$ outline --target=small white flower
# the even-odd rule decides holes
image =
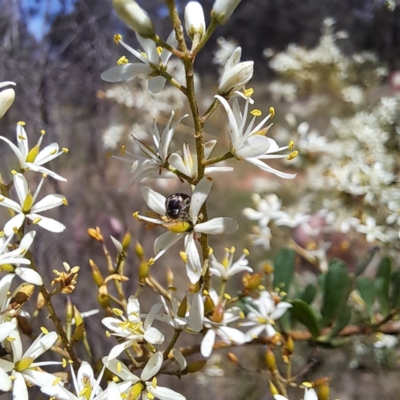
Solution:
[[[182,156],[177,153],[172,153],[168,159],[169,164],[175,168],[179,171],[190,177],[194,179],[197,178],[198,171],[198,167],[197,154],[192,154],[192,153],[188,144],[184,144],[183,147]],[[221,166],[211,165],[213,166],[206,166],[204,173],[206,177],[218,172],[229,172],[233,170],[233,167]],[[218,140],[211,140],[204,143],[204,158],[208,159],[216,144]]]
[[[229,343],[244,344],[247,340],[246,335],[242,332],[235,328],[229,327],[226,325],[243,317],[243,312],[237,307],[233,307],[223,312],[223,317],[221,322],[215,322],[207,318],[204,318],[204,327],[209,328],[201,343],[201,353],[204,357],[208,357],[211,355],[217,334],[224,342]]]
[[[160,370],[163,363],[163,354],[160,352],[155,352],[148,361],[141,374],[140,378],[132,373],[127,366],[115,359],[111,359],[108,357],[104,357],[103,360],[104,365],[114,374],[124,381],[129,382],[141,391],[142,399],[152,399],[157,398],[161,400],[185,400],[186,398],[182,395],[168,388],[158,386],[157,381],[155,377]]]
[[[163,90],[166,82],[165,78],[161,76],[152,77],[152,75],[157,72],[158,68],[166,68],[166,66],[171,54],[168,50],[163,49],[159,55],[156,45],[151,39],[146,39],[137,34],[135,35],[144,50],[144,54],[132,48],[121,40],[122,39],[117,35],[116,40],[120,43],[133,55],[142,63],[123,63],[109,69],[101,74],[101,77],[104,81],[113,83],[126,81],[132,79],[138,75],[145,75],[149,77],[148,90],[153,93],[158,93]],[[173,47],[176,47],[177,43],[175,36],[175,31],[172,31],[167,40],[167,43]]]
[[[233,262],[233,258],[235,253],[235,248],[231,247],[230,249],[225,249],[226,252],[225,257],[220,263],[212,253],[210,256],[210,271],[215,275],[219,276],[222,280],[226,281],[234,275],[241,272],[245,271],[249,272],[253,272],[252,268],[248,266],[248,260],[245,258],[250,254],[246,249],[240,258],[235,262]]]
[[[119,17],[132,29],[139,34],[144,37],[150,37],[154,35],[154,27],[147,12],[140,7],[135,1],[131,0],[113,0],[113,5]]]
[[[254,63],[253,61],[240,62],[241,54],[242,51],[240,47],[237,47],[227,61],[224,67],[223,71],[218,88],[218,94],[225,97],[233,95],[235,91],[239,91],[249,82],[253,75]]]
[[[58,233],[65,231],[65,226],[59,222],[51,218],[41,216],[39,213],[63,205],[67,204],[65,197],[59,194],[51,194],[46,196],[41,200],[35,204],[34,204],[44,181],[44,176],[41,180],[33,196],[30,192],[26,178],[22,174],[18,173],[13,176],[13,178],[15,189],[19,199],[20,204],[19,204],[13,200],[0,196],[0,206],[10,208],[16,212],[17,214],[8,221],[4,227],[4,231],[7,236],[13,235],[14,231],[19,229],[27,218],[36,224],[49,231]]]
[[[271,229],[267,226],[268,227],[264,227],[258,226],[260,227],[253,227],[253,232],[249,236],[254,246],[262,245],[265,249],[269,250],[271,247],[270,242],[272,238],[272,234]]]
[[[279,319],[285,313],[287,309],[293,306],[289,303],[282,301],[275,305],[274,301],[268,291],[262,291],[259,298],[257,300],[253,300],[253,305],[246,305],[249,311],[246,317],[249,321],[241,323],[241,326],[255,326],[246,333],[246,335],[249,341],[259,336],[264,330],[268,337],[272,337],[277,333],[273,327],[275,320]]]
[[[200,38],[205,33],[206,29],[204,14],[203,9],[200,3],[196,1],[190,1],[186,6],[184,15],[185,19],[185,25],[186,31],[189,37],[193,39],[196,34],[200,34]]]
[[[10,336],[10,344],[12,348],[13,358],[13,362],[4,359],[0,359],[0,389],[6,388],[10,389],[13,382],[13,398],[20,400],[28,400],[28,390],[26,381],[30,382],[40,387],[52,385],[55,379],[54,375],[42,371],[38,371],[36,367],[50,365],[61,364],[61,362],[50,361],[46,362],[33,362],[54,345],[58,338],[57,332],[51,332],[45,335],[42,333],[32,344],[26,352],[22,355],[22,345],[18,330],[14,330]],[[13,381],[6,373],[11,372],[13,377]]]
[[[274,154],[290,148],[289,146],[279,147],[275,141],[265,136],[270,127],[262,128],[265,124],[272,116],[272,111],[254,128],[255,119],[258,112],[253,112],[254,115],[245,131],[248,111],[248,106],[250,102],[250,98],[246,96],[246,103],[243,115],[241,114],[237,97],[233,101],[233,107],[231,108],[228,103],[223,97],[216,95],[215,97],[221,102],[225,109],[228,117],[230,129],[231,145],[230,152],[239,160],[244,160],[254,165],[264,171],[272,173],[282,178],[289,179],[295,178],[296,174],[290,174],[284,173],[273,168],[261,161],[268,159],[287,158],[289,155],[280,155]]]
[[[34,230],[24,235],[18,247],[10,252],[8,250],[8,245],[13,236],[10,236],[6,241],[3,235],[0,236],[0,269],[6,270],[1,265],[14,265],[12,272],[19,276],[23,280],[29,283],[40,286],[43,285],[43,280],[37,272],[28,267],[20,267],[20,264],[25,264],[30,265],[31,263],[29,260],[23,257],[29,249],[35,237],[36,233]],[[6,271],[11,272],[7,267]]]
[[[366,239],[368,243],[372,243],[373,242],[377,239],[382,242],[386,242],[387,241],[387,237],[386,236],[383,232],[385,228],[382,226],[378,226],[377,227],[375,218],[371,217],[372,216],[367,216],[365,220],[365,224],[361,224],[357,226],[356,227],[356,231],[362,233],[366,235]]]
[[[188,115],[184,115],[171,125],[173,119],[176,113],[173,110],[169,119],[161,135],[155,120],[151,129],[151,134],[155,147],[153,148],[146,144],[141,140],[133,135],[132,134],[133,139],[138,146],[143,155],[135,155],[125,151],[127,155],[131,156],[134,160],[121,157],[113,157],[115,158],[134,165],[132,172],[132,177],[129,184],[125,188],[137,183],[146,178],[176,178],[175,174],[164,169],[169,158],[169,146],[175,133],[177,127],[183,118],[187,117]]]
[[[185,263],[188,277],[193,284],[199,281],[201,274],[201,263],[194,236],[196,233],[215,234],[227,234],[235,232],[238,228],[237,222],[233,218],[221,217],[215,218],[203,223],[200,222],[200,211],[210,192],[212,184],[212,179],[206,176],[197,184],[192,195],[190,206],[188,211],[188,215],[190,222],[179,220],[173,223],[166,221],[165,197],[149,188],[144,186],[141,191],[144,199],[148,206],[162,218],[157,219],[144,216],[135,215],[137,219],[160,225],[166,227],[169,231],[161,235],[155,240],[154,247],[155,256],[154,261],[158,259],[171,247],[181,239],[185,238],[185,252],[180,254]]]
[[[217,20],[219,24],[225,24],[228,20],[240,2],[242,0],[216,0],[212,9],[211,14],[212,18],[213,18]]]
[[[384,348],[389,349],[393,348],[398,344],[398,340],[396,336],[384,334],[380,332],[376,334],[377,341],[375,341],[373,345],[376,349],[380,349]]]
[[[259,194],[255,193],[252,197],[257,209],[246,208],[242,211],[244,215],[251,220],[257,221],[260,226],[264,227],[268,226],[269,222],[279,218],[285,214],[282,210],[281,212],[282,202],[276,194],[272,194],[265,196],[263,199]]]
[[[280,214],[275,220],[275,225],[278,226],[286,226],[292,228],[294,228],[303,224],[307,223],[311,218],[311,216],[304,213],[299,212],[293,213],[288,213],[283,211],[282,210]]]
[[[157,329],[151,326],[158,312],[161,307],[160,303],[154,305],[151,309],[144,322],[141,322],[140,307],[138,299],[133,296],[130,296],[128,301],[127,310],[127,318],[123,316],[121,311],[115,309],[114,312],[120,318],[108,317],[104,318],[102,322],[109,330],[113,331],[112,335],[119,337],[125,340],[125,341],[113,347],[107,359],[114,359],[126,349],[136,343],[144,342],[145,341],[152,344],[162,344],[165,339],[161,332]]]
[[[60,181],[67,181],[67,180],[54,172],[42,166],[63,154],[69,152],[65,148],[60,151],[59,149],[59,145],[55,142],[47,146],[40,150],[41,143],[45,134],[44,130],[41,131],[41,135],[36,145],[30,149],[29,148],[28,138],[24,127],[25,123],[19,122],[16,129],[16,138],[18,147],[13,144],[10,140],[0,135],[0,139],[6,142],[11,148],[18,159],[19,164],[22,170],[29,170],[46,174]]]
[[[0,119],[4,116],[13,103],[15,98],[15,92],[13,88],[6,88],[8,89],[1,90],[0,93]],[[0,82],[0,89],[13,85],[13,86],[17,85],[13,82],[9,81],[4,81],[6,82]]]

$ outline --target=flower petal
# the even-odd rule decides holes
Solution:
[[[237,222],[233,218],[225,217],[218,217],[197,225],[194,227],[194,231],[199,233],[212,234],[229,234],[233,233],[237,230],[239,226]]]
[[[7,222],[4,227],[4,232],[6,236],[10,236],[14,234],[14,229],[19,230],[19,229],[22,225],[25,219],[25,215],[21,213],[16,215]]]
[[[191,233],[185,236],[185,252],[187,256],[187,261],[185,262],[187,275],[191,283],[194,284],[198,282],[201,276],[202,267],[198,250],[195,243],[194,239],[194,235],[195,234]]]
[[[157,329],[153,327],[148,328],[143,335],[144,339],[148,342],[152,344],[158,344],[156,345],[162,344],[165,340],[165,338],[163,334]]]
[[[157,256],[153,259],[156,260],[162,256],[167,250],[180,240],[184,235],[183,233],[176,234],[172,232],[168,231],[156,238],[155,242],[154,243],[154,251],[156,255]]]
[[[32,206],[31,211],[33,213],[40,213],[47,210],[60,206],[65,202],[65,198],[63,195],[57,194],[49,194]]]
[[[203,357],[207,357],[207,358],[211,355],[214,344],[215,343],[216,333],[213,329],[209,329],[205,335],[201,343],[201,353]]]
[[[200,181],[196,186],[192,195],[189,211],[189,215],[194,223],[197,221],[197,218],[201,208],[206,200],[210,192],[213,182],[212,178],[208,177],[203,177]]]
[[[29,189],[28,188],[28,184],[26,178],[20,173],[18,173],[14,175],[13,179],[15,187],[16,192],[20,203],[21,205],[24,204],[26,198],[28,194]]]
[[[163,363],[163,354],[159,351],[154,354],[151,357],[148,361],[142,372],[140,377],[142,381],[147,381],[149,380],[158,373]]]
[[[161,76],[157,76],[157,77],[150,78],[148,85],[148,90],[153,93],[156,94],[161,92],[164,88],[166,83],[166,79],[165,78]]]
[[[197,332],[201,331],[203,326],[204,312],[204,305],[202,295],[202,291],[200,290],[192,295],[192,300],[190,306],[188,321],[189,325],[193,331]]]
[[[66,229],[65,225],[64,225],[57,221],[51,218],[45,217],[41,215],[35,214],[28,214],[25,216],[34,222],[34,223],[51,232],[57,233],[61,233],[62,232]]]
[[[150,66],[146,64],[136,63],[129,63],[127,64],[115,66],[107,70],[101,74],[101,79],[107,82],[113,83],[126,81],[131,79],[138,75],[143,75],[141,74],[147,75],[153,72],[153,70]]]
[[[279,177],[286,179],[293,179],[295,178],[297,174],[290,174],[282,172],[273,168],[256,158],[246,158],[245,160],[250,163],[254,165],[262,170],[273,174]]]
[[[155,388],[154,388],[151,384],[147,385],[147,391],[149,392],[155,397],[161,400],[186,400],[186,398],[182,395],[168,388],[157,386]]]
[[[40,286],[43,285],[43,281],[40,275],[35,271],[29,268],[25,267],[17,267],[14,272],[17,275],[23,280],[34,285]]]
[[[141,380],[139,378],[131,372],[127,366],[118,360],[114,359],[110,360],[108,357],[104,357],[102,360],[107,369],[108,369],[113,373],[125,381],[130,381],[134,384]]]
[[[165,215],[166,213],[165,205],[166,197],[148,187],[145,187],[141,188],[141,193],[143,197],[144,200],[151,210],[161,215]]]

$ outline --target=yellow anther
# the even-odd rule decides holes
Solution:
[[[137,211],[132,214],[132,215],[135,219],[139,219],[139,212]]]
[[[62,151],[65,153],[69,153],[69,149],[67,148],[62,148]]]
[[[107,338],[110,338],[111,336],[110,332],[108,331],[106,331],[105,334]]]
[[[119,44],[119,43],[122,39],[122,35],[120,34],[115,34],[113,37],[114,42],[117,44]]]
[[[203,295],[208,296],[209,294],[208,290],[203,290]]]
[[[106,153],[106,158],[111,158],[112,157],[112,153]]]
[[[62,204],[66,206],[68,206],[68,202],[66,198],[64,197],[62,201]]]
[[[249,256],[250,254],[249,250],[245,248],[244,247],[243,252],[246,256]]]
[[[49,155],[53,155],[57,153],[57,150],[55,149],[49,153],[51,154]]]
[[[42,327],[40,327],[40,330],[46,335],[50,332],[46,329],[48,328]]]
[[[63,357],[62,364],[63,368],[66,368],[67,364],[67,360],[64,358]]]
[[[224,296],[225,299],[230,300],[233,298],[227,293],[225,293]]]
[[[16,340],[15,339],[14,337],[9,337],[11,336],[7,337],[6,339],[8,342],[12,342]]]
[[[209,256],[213,254],[213,250],[210,246],[209,250],[208,255],[209,253]]]
[[[250,114],[254,116],[258,117],[262,115],[262,113],[259,109],[255,109],[251,111]]]
[[[32,221],[33,224],[37,224],[43,219],[40,217],[38,217]]]
[[[292,140],[290,140],[288,144],[289,151],[290,150],[292,150],[294,146],[294,141]]]
[[[21,140],[26,140],[26,137],[22,136],[23,135],[18,135],[18,139]]]
[[[123,65],[129,63],[129,61],[126,56],[124,56],[120,57],[117,61],[117,65]]]
[[[117,308],[113,308],[112,310],[115,315],[121,317],[123,315],[123,311]]]
[[[117,372],[120,373],[121,373],[122,369],[122,363],[118,361],[117,364]]]
[[[188,259],[187,253],[186,253],[183,251],[182,251],[179,253],[181,258],[184,263],[187,263]]]
[[[119,378],[117,376],[113,376],[112,380],[114,381],[112,382],[118,383],[119,382]]]
[[[42,133],[40,134],[44,136],[46,133],[47,132],[43,129],[39,132]]]
[[[244,89],[243,93],[245,97],[251,97],[254,92],[253,88],[247,88],[249,89]]]
[[[18,121],[17,124],[21,126],[25,126],[27,124],[23,121]]]
[[[53,381],[52,386],[56,386],[60,383],[61,379],[61,377],[58,377]]]
[[[121,155],[124,155],[126,151],[126,147],[127,146],[123,145],[121,147]]]
[[[13,170],[11,171],[12,175],[16,175],[18,172],[15,170]]]
[[[271,116],[272,119],[275,115],[275,111],[274,107],[270,107],[269,112]]]
[[[152,382],[153,389],[154,388],[158,387],[157,386],[157,381],[156,377],[153,377]]]
[[[295,158],[295,156],[296,158],[299,152],[296,150],[292,152],[288,155],[287,160],[291,160]]]
[[[154,265],[154,261],[155,263],[154,258],[150,258],[148,261],[148,265],[150,266]]]
[[[43,178],[47,178],[48,175],[45,173],[43,173],[42,176]]]
[[[158,54],[161,55],[163,48],[160,46],[158,46],[157,49]]]
[[[307,388],[311,388],[313,387],[312,383],[308,382],[303,382],[302,385],[303,386]]]

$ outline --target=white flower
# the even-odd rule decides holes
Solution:
[[[239,91],[249,82],[253,75],[254,63],[253,61],[240,62],[241,54],[242,51],[240,47],[237,47],[225,64],[218,88],[218,94],[219,94],[225,97],[231,94],[232,95],[235,91]]]
[[[47,146],[40,150],[41,143],[45,134],[44,130],[41,131],[41,135],[36,145],[29,150],[28,138],[24,127],[25,123],[19,122],[16,129],[16,138],[18,147],[13,144],[10,140],[0,135],[0,139],[6,142],[11,148],[18,159],[19,164],[22,170],[29,170],[46,174],[60,181],[67,181],[67,180],[54,172],[42,166],[63,154],[69,151],[65,148],[59,151],[59,145],[55,142]]]
[[[144,37],[150,37],[154,35],[154,27],[147,12],[142,9],[135,1],[131,0],[113,0],[113,5],[118,15],[128,26],[139,34]]]
[[[26,352],[22,355],[22,344],[18,330],[14,330],[10,336],[10,344],[12,348],[13,358],[13,363],[4,359],[0,359],[0,390],[11,389],[11,383],[13,383],[13,398],[20,400],[28,400],[28,390],[26,381],[30,382],[40,387],[52,385],[55,379],[54,375],[41,371],[39,371],[35,368],[47,365],[61,364],[61,362],[50,361],[46,362],[33,362],[54,345],[58,338],[57,332],[51,332],[45,335],[42,333],[32,344]],[[12,380],[6,373],[12,372]]]
[[[65,231],[65,226],[59,222],[51,218],[41,216],[39,213],[63,205],[67,204],[65,197],[59,194],[51,194],[46,196],[41,200],[35,204],[34,203],[42,186],[44,180],[44,176],[38,186],[33,196],[30,192],[26,178],[22,174],[18,173],[13,176],[14,185],[19,199],[20,204],[10,199],[0,196],[0,206],[10,208],[16,212],[17,214],[8,221],[4,227],[4,231],[7,236],[13,235],[14,231],[19,229],[27,218],[36,224],[49,231],[58,233]]]
[[[219,24],[223,24],[227,22],[230,17],[240,2],[242,0],[216,0],[214,4],[213,8],[211,12],[211,16],[218,21]]]
[[[226,251],[225,257],[220,263],[212,253],[210,256],[210,269],[213,274],[219,276],[222,280],[226,281],[234,275],[241,272],[245,271],[249,272],[253,272],[252,268],[248,266],[248,261],[246,258],[250,253],[245,249],[241,257],[235,262],[233,262],[233,258],[235,253],[235,247],[231,247],[230,249],[225,249]]]
[[[120,63],[122,64],[111,68],[101,74],[101,77],[104,81],[113,83],[126,81],[132,79],[138,75],[145,75],[149,77],[148,90],[153,93],[158,93],[162,91],[167,80],[161,76],[154,77],[150,76],[157,72],[159,68],[165,68],[171,54],[168,50],[163,49],[159,55],[156,45],[151,39],[146,39],[137,34],[136,35],[138,40],[144,50],[144,54],[132,48],[121,40],[121,38],[117,34],[116,39],[120,43],[142,63]],[[177,43],[175,36],[175,31],[172,31],[167,40],[167,43],[173,47],[176,47]]]
[[[391,349],[395,347],[398,343],[398,340],[396,336],[392,335],[385,334],[378,332],[376,335],[377,341],[374,342],[373,346],[377,349],[383,349],[381,348]]]
[[[15,93],[14,89],[10,88],[7,88],[7,89],[0,91],[0,119],[4,116],[13,103],[15,98]],[[13,85],[13,86],[17,85],[13,82],[9,81],[4,81],[6,82],[0,82],[0,89],[9,86]]]
[[[303,400],[318,400],[318,397],[314,389],[312,388],[305,388],[305,391]],[[287,398],[279,394],[275,394],[274,396],[274,400],[290,400]]]
[[[160,352],[155,352],[148,361],[141,374],[140,378],[132,373],[124,364],[117,360],[106,357],[103,358],[103,362],[106,367],[107,368],[121,379],[130,382],[133,386],[131,391],[134,391],[137,399],[136,389],[142,395],[142,399],[152,399],[157,398],[161,400],[185,400],[184,396],[168,388],[158,386],[155,376],[160,370],[163,363],[163,354]]]
[[[366,239],[368,243],[374,242],[377,239],[382,242],[386,242],[387,241],[387,237],[386,236],[383,232],[384,228],[383,226],[378,226],[377,227],[375,218],[371,217],[372,216],[367,216],[365,220],[365,224],[361,224],[357,226],[356,227],[356,231],[362,233],[366,235]]]
[[[169,222],[166,216],[165,202],[167,198],[147,187],[141,189],[143,197],[149,208],[161,216],[159,219],[142,216],[135,214],[137,219],[160,225],[166,227],[169,231],[161,235],[155,240],[154,247],[155,256],[154,261],[161,257],[166,251],[181,239],[185,237],[185,252],[180,254],[185,263],[188,277],[193,284],[199,280],[201,275],[201,263],[194,236],[197,233],[211,234],[234,233],[238,228],[238,224],[234,219],[225,217],[214,218],[204,223],[199,223],[200,219],[200,211],[209,194],[212,184],[212,179],[206,176],[197,184],[192,195],[190,206],[188,211],[188,215],[190,222],[179,220],[173,222]]]
[[[272,194],[265,196],[263,199],[259,194],[255,193],[252,198],[256,206],[256,210],[251,208],[246,208],[242,211],[244,215],[251,220],[256,220],[261,227],[267,227],[270,221],[279,218],[285,214],[282,210],[281,212],[282,202],[276,194]]]
[[[243,312],[237,307],[233,307],[223,312],[223,317],[221,322],[215,322],[207,318],[204,319],[204,327],[209,328],[203,339],[201,343],[201,353],[204,357],[208,357],[211,355],[212,351],[215,341],[217,335],[220,336],[223,341],[229,343],[243,344],[248,340],[245,334],[237,329],[231,327],[225,326],[228,324],[237,320],[243,316]]]
[[[171,305],[169,306],[167,302],[163,296],[161,296],[161,300],[165,310],[166,314],[161,314],[156,316],[155,319],[165,322],[170,325],[176,329],[183,329],[189,324],[186,318],[182,316],[179,316],[179,304],[176,298],[171,294]]]
[[[249,321],[241,323],[241,326],[255,326],[246,333],[246,335],[249,341],[259,336],[264,330],[268,337],[272,337],[277,333],[273,327],[274,321],[280,318],[285,313],[287,309],[293,306],[289,303],[282,301],[275,305],[274,301],[268,291],[262,291],[259,298],[253,301],[253,305],[251,306],[247,304],[246,306],[250,312],[246,316]]]
[[[186,6],[184,15],[186,32],[192,40],[197,33],[201,36],[205,33],[206,29],[204,14],[203,9],[200,3],[196,1],[190,1]]]
[[[119,394],[130,387],[129,383],[125,383],[111,385],[103,392],[100,385],[105,369],[104,365],[97,379],[95,379],[93,370],[90,364],[83,360],[76,375],[71,363],[70,365],[72,381],[73,385],[72,385],[76,395],[67,389],[60,383],[54,384],[58,381],[53,376],[53,384],[44,386],[41,389],[42,392],[57,399],[74,400],[112,400],[120,398],[118,397],[111,397],[110,391],[112,395]]]
[[[255,246],[261,245],[267,250],[271,248],[270,241],[272,238],[272,234],[271,230],[268,226],[264,227],[260,226],[261,227],[253,227],[253,231],[254,232],[249,235],[252,242]]]
[[[161,303],[156,304],[151,308],[150,312],[146,317],[144,323],[141,322],[140,307],[138,299],[133,296],[130,296],[128,301],[127,310],[127,318],[123,316],[121,311],[114,309],[114,313],[121,318],[107,317],[102,320],[102,322],[109,330],[113,331],[112,335],[116,336],[125,340],[125,341],[113,347],[108,357],[110,359],[116,358],[122,352],[134,344],[145,341],[152,344],[162,344],[164,341],[164,337],[159,330],[151,326],[152,323],[161,306]]]
[[[311,216],[300,212],[292,213],[290,214],[283,211],[281,211],[279,216],[275,219],[275,225],[280,226],[286,226],[292,228],[294,228],[303,224],[307,223],[311,218]]]
[[[40,286],[43,285],[43,280],[37,272],[28,267],[20,267],[20,264],[25,264],[30,265],[31,261],[23,257],[29,249],[35,237],[36,233],[34,230],[24,235],[18,247],[10,252],[8,250],[8,245],[12,237],[11,235],[6,241],[4,236],[0,235],[0,269],[4,270],[8,272],[12,272],[19,276],[23,280],[29,283]],[[10,265],[12,265],[12,270],[8,269]]]
[[[250,98],[246,96],[246,103],[243,116],[240,111],[238,101],[235,97],[233,101],[233,108],[230,107],[228,103],[223,97],[216,95],[215,97],[222,103],[227,113],[230,128],[231,144],[230,151],[234,157],[240,160],[244,160],[256,166],[264,171],[272,173],[282,178],[293,179],[297,174],[288,174],[277,170],[262,162],[261,160],[281,158],[287,158],[289,155],[276,155],[275,153],[288,149],[290,146],[279,147],[275,141],[265,136],[270,127],[262,128],[272,115],[272,111],[253,129],[256,116],[254,115],[246,130],[245,129]],[[260,112],[252,112],[257,115]]]
[[[128,187],[146,178],[176,178],[175,174],[164,169],[169,159],[169,146],[179,123],[188,115],[184,115],[180,118],[171,126],[171,122],[175,115],[173,110],[169,119],[161,135],[155,120],[151,129],[151,133],[155,148],[151,147],[138,138],[132,135],[133,139],[140,149],[143,155],[135,155],[125,151],[125,153],[134,158],[134,167],[132,171],[132,177],[129,184],[125,186]],[[132,164],[132,160],[130,159],[119,157],[113,157],[115,158]]]
[[[197,154],[192,154],[192,153],[188,144],[183,144],[183,157],[177,153],[172,153],[168,159],[169,164],[175,168],[179,171],[190,177],[194,179],[197,178],[198,171],[198,167]],[[233,170],[233,167],[221,166],[217,166],[214,165],[210,166],[206,166],[204,173],[206,177],[216,172],[229,172]],[[211,140],[204,143],[204,158],[208,159],[216,144],[218,140]]]

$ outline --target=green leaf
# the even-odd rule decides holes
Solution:
[[[290,302],[294,306],[290,310],[291,313],[296,319],[307,327],[311,334],[313,339],[315,339],[319,336],[320,330],[320,326],[317,318],[315,312],[311,306],[302,300],[297,299]]]
[[[363,276],[364,277],[360,277],[357,281],[357,288],[360,294],[366,305],[367,312],[370,318],[372,318],[373,312],[373,305],[375,298],[375,284],[373,280],[367,277]]]
[[[273,284],[274,288],[278,288],[282,291],[288,293],[293,279],[294,273],[296,254],[294,250],[286,248],[284,248],[279,251],[275,257],[274,262],[274,277]]]
[[[329,333],[329,337],[330,339],[334,337],[337,334],[344,328],[349,324],[351,317],[352,311],[350,307],[345,307],[344,309],[336,320],[330,332]]]
[[[389,293],[390,289],[391,277],[391,265],[389,257],[384,257],[379,265],[376,276],[375,283],[375,289],[376,297],[380,306],[380,312],[382,315],[384,317],[388,315],[390,311]]]
[[[396,271],[392,274],[391,283],[392,281],[391,289],[390,304],[392,309],[396,309],[400,307],[400,271]]]
[[[305,289],[300,295],[299,298],[308,304],[311,304],[313,301],[317,293],[317,289],[315,285],[309,284]]]
[[[322,313],[322,326],[328,326],[332,325],[336,318],[340,317],[340,313],[346,302],[351,290],[353,282],[353,278],[348,273],[347,267],[341,260],[333,259],[330,263],[328,272],[325,274],[324,285]]]

